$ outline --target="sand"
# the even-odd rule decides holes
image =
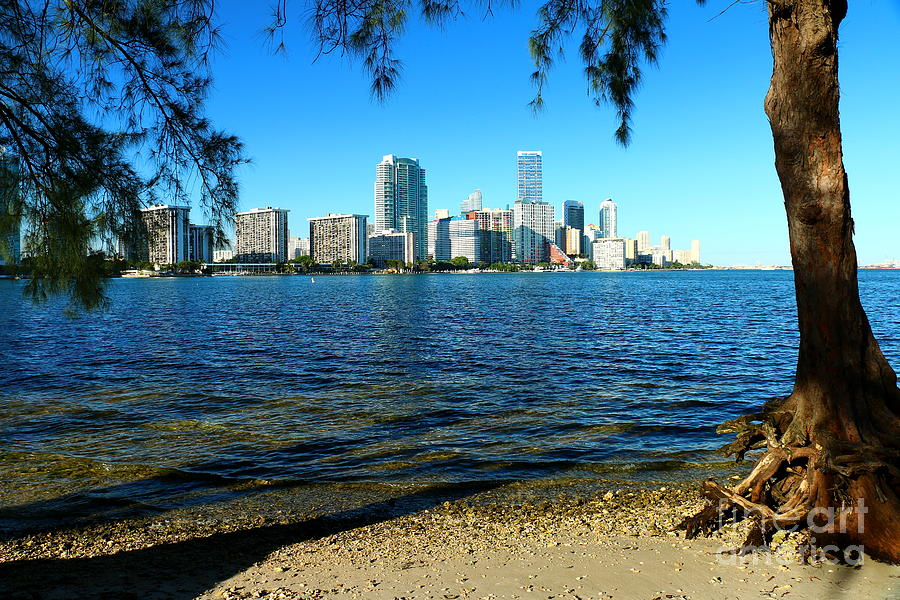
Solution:
[[[802,533],[786,537],[774,550],[740,558],[720,553],[740,543],[741,526],[731,526],[713,538],[688,541],[672,530],[676,522],[701,505],[695,491],[687,488],[624,488],[588,497],[496,504],[467,497],[403,510],[391,503],[391,511],[368,505],[356,511],[307,517],[285,514],[276,517],[234,513],[231,518],[195,512],[41,532],[0,540],[0,598],[57,598],[348,599],[610,599],[727,599],[764,598],[811,599],[900,598],[900,569],[868,560],[854,569],[820,560],[811,565],[798,564],[795,550]]]

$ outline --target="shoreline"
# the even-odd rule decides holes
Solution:
[[[449,499],[446,490],[426,490],[338,511],[292,512],[290,500],[304,490],[273,490],[245,503],[234,502],[0,539],[0,593],[5,598],[193,598],[212,599],[431,598],[441,600],[485,598],[691,598],[900,598],[900,569],[866,560],[861,569],[821,563],[806,567],[796,563],[797,540],[790,536],[772,552],[740,558],[719,555],[720,551],[739,546],[744,539],[741,526],[729,526],[711,538],[687,541],[672,528],[702,505],[696,484],[617,486],[587,494],[541,498],[513,489],[509,495],[497,497],[494,490],[470,490]]]

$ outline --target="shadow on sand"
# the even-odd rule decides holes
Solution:
[[[427,509],[445,502],[463,498],[500,486],[500,482],[481,485],[438,485],[384,501],[371,503],[354,509],[313,518],[298,523],[269,525],[234,532],[218,533],[205,537],[90,558],[20,560],[0,564],[0,599],[107,598],[170,598],[179,600],[194,598],[224,580],[245,570],[283,546],[323,537]]]

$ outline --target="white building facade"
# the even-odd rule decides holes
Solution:
[[[234,257],[237,263],[267,263],[284,262],[288,260],[288,209],[265,207],[235,214],[235,239]]]
[[[374,185],[374,213],[375,223],[374,234],[388,230],[392,230],[405,233],[410,232],[415,234],[416,252],[417,259],[426,257],[428,246],[428,196],[424,170],[416,158],[403,158],[392,155],[385,155],[380,163],[376,164],[376,179]]]
[[[309,218],[310,238],[310,256],[316,263],[326,265],[336,261],[342,264],[346,264],[353,261],[359,264],[365,264],[367,260],[367,215],[330,213],[324,217]]]
[[[526,202],[518,201],[514,204],[513,215],[514,261],[533,264],[549,260],[549,248],[548,244],[554,242],[555,234],[555,211],[552,205],[542,202]]]
[[[617,219],[617,205],[609,197],[600,204],[599,216],[600,238],[618,238]]]
[[[598,270],[624,270],[626,267],[626,244],[624,239],[618,238],[605,238],[596,240],[592,244],[592,250],[593,260]]]
[[[155,205],[141,210],[146,242],[146,246],[143,250],[148,261],[155,264],[164,265],[173,265],[190,259],[190,239],[189,207],[164,205]]]
[[[381,268],[385,267],[388,260],[398,260],[406,264],[412,263],[415,259],[415,251],[414,234],[410,232],[398,232],[391,230],[387,230],[368,238],[368,258],[374,266]]]

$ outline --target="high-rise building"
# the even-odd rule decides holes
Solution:
[[[284,262],[288,260],[288,210],[270,207],[257,208],[235,214],[235,258],[237,263],[267,263]]]
[[[534,203],[542,201],[542,151],[517,151],[517,185],[518,189],[517,200],[526,203]]]
[[[672,251],[673,253],[673,262],[677,262],[686,265],[692,263],[691,254],[691,250],[686,250],[676,249]]]
[[[514,260],[531,264],[548,261],[548,244],[553,243],[555,235],[555,213],[553,205],[543,202],[528,202],[518,201],[514,204],[513,215]]]
[[[563,224],[579,231],[584,232],[584,207],[583,202],[572,200],[568,200],[564,202],[563,209]]]
[[[599,219],[599,223],[602,238],[618,238],[617,223],[617,206],[609,197],[600,204]]]
[[[0,265],[11,264],[18,264],[21,259],[21,238],[20,209],[18,205],[21,199],[18,160],[14,155],[7,153],[5,148],[0,145]]]
[[[471,219],[454,218],[450,220],[448,229],[450,245],[450,252],[451,258],[462,257],[467,258],[470,263],[476,263],[481,261],[481,233],[479,229],[477,220]]]
[[[413,262],[415,258],[414,234],[410,232],[403,233],[391,230],[387,230],[369,237],[368,242],[369,247],[368,256],[374,266],[382,268],[386,266],[388,260],[398,260],[406,264]]]
[[[343,264],[353,261],[359,264],[365,264],[367,260],[367,215],[330,213],[324,217],[309,218],[310,244],[310,256],[316,263],[326,265],[336,261]]]
[[[427,221],[428,221],[427,188],[425,181],[425,171],[420,165],[418,159],[410,158],[401,158],[394,155],[385,155],[382,160],[376,167],[376,178],[374,186],[375,208],[375,234],[390,229],[400,232],[410,232],[415,234],[416,258],[425,258],[428,246]]]
[[[297,258],[301,256],[308,256],[310,252],[309,243],[309,238],[291,237],[290,236],[288,244],[288,260]]]
[[[700,264],[701,260],[700,259],[701,256],[700,251],[700,240],[692,240],[691,247],[691,261]]]
[[[638,243],[636,239],[625,238],[625,252],[626,264],[633,264],[637,261],[638,253]]]
[[[638,251],[642,253],[650,249],[650,236],[649,231],[639,231],[637,235],[638,247]]]
[[[447,261],[457,257],[464,256],[472,263],[482,262],[481,239],[481,233],[477,219],[453,217],[437,219],[429,223],[429,256],[438,261]]]
[[[213,263],[214,257],[215,227],[206,225],[199,225],[189,224],[189,260],[204,263]]]
[[[441,260],[446,261],[450,259],[449,224],[450,221],[449,210],[445,209],[437,209],[435,212],[435,219],[428,223],[428,238],[427,257],[436,261]]]
[[[662,235],[661,238],[661,242],[660,247],[666,250],[670,250],[671,248],[671,240],[670,236],[666,235]]]
[[[620,238],[601,238],[593,242],[593,260],[598,270],[623,270],[626,266],[626,247],[625,240]]]
[[[466,214],[473,211],[481,211],[483,205],[481,189],[475,189],[461,204],[461,213]]]
[[[564,226],[564,244],[562,248],[567,255],[577,255],[582,253],[582,234],[581,230],[568,226]]]
[[[189,221],[190,207],[163,205],[155,205],[141,210],[145,233],[146,247],[140,249],[139,254],[143,255],[149,262],[164,265],[172,265],[189,259],[190,236]]]
[[[484,209],[479,211],[474,211],[466,214],[467,219],[477,220],[481,238],[480,244],[481,248],[481,256],[480,261],[490,264],[497,263],[509,263],[512,258],[512,251],[513,211],[506,209]]]

